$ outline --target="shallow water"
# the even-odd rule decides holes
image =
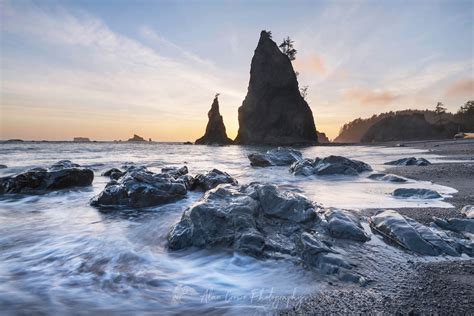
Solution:
[[[242,184],[258,181],[277,184],[286,189],[301,192],[320,205],[354,209],[386,207],[452,207],[449,203],[439,200],[405,200],[393,198],[390,194],[397,186],[435,189],[447,197],[456,190],[426,182],[411,181],[404,184],[393,184],[367,179],[367,173],[357,177],[296,177],[290,174],[287,167],[252,168],[246,156],[251,152],[266,150],[262,148],[236,146],[218,147],[152,143],[136,144],[122,143],[4,143],[0,145],[0,162],[10,168],[0,170],[0,176],[21,172],[32,167],[46,167],[59,160],[68,159],[95,170],[95,179],[92,187],[50,193],[42,196],[4,198],[0,199],[0,309],[5,312],[86,313],[94,312],[127,313],[132,311],[170,313],[192,311],[196,313],[222,313],[263,312],[297,303],[299,296],[325,287],[321,276],[288,262],[271,260],[260,261],[226,251],[192,250],[169,253],[166,248],[166,235],[170,226],[179,219],[184,209],[200,198],[203,194],[191,192],[186,199],[168,205],[138,210],[125,210],[103,213],[89,205],[89,200],[103,189],[108,179],[99,175],[106,169],[129,164],[146,165],[151,171],[159,171],[161,167],[187,165],[191,175],[215,168],[228,172]],[[377,171],[385,170],[384,162],[408,156],[422,156],[434,162],[439,158],[417,149],[353,146],[335,147],[313,147],[302,149],[303,155],[310,158],[326,156],[332,154],[358,159],[368,163]],[[396,253],[400,258],[404,253],[373,242],[364,246],[365,252],[375,251],[384,260]]]

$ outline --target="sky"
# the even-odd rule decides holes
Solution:
[[[412,108],[433,108],[439,100],[451,111],[455,111],[468,100],[474,100],[474,0],[424,1],[346,1],[283,1],[279,0],[227,1],[192,0],[184,1],[116,0],[46,1],[0,0],[1,59],[0,78],[0,139],[67,140],[80,136],[98,140],[128,139],[135,134],[158,141],[193,141],[204,133],[209,109],[215,94],[220,92],[220,107],[229,137],[235,138],[238,128],[237,111],[247,92],[251,59],[261,30],[271,30],[277,44],[286,36],[291,37],[298,52],[293,63],[300,86],[308,86],[307,100],[313,112],[317,129],[334,138],[343,124],[357,117],[369,117],[375,113]]]

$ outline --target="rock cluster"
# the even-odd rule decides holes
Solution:
[[[408,158],[404,158],[393,161],[392,161],[385,163],[385,165],[389,165],[406,166],[416,165],[417,166],[426,166],[431,164],[429,161],[423,158],[418,158],[418,159],[414,157],[410,157]]]
[[[234,141],[227,137],[226,130],[223,120],[222,116],[220,115],[219,108],[218,95],[216,95],[210,109],[208,113],[208,117],[209,119],[204,136],[203,136],[195,141],[195,144],[208,145],[216,144],[225,145],[230,144]]]
[[[317,143],[317,135],[312,112],[307,103],[300,94],[296,75],[288,56],[282,53],[276,43],[272,40],[269,32],[262,31],[258,44],[251,62],[250,79],[247,94],[241,106],[238,111],[239,129],[235,142],[239,144],[269,144],[288,145],[301,143],[308,144]]]
[[[145,142],[146,140],[142,137],[135,134],[134,135],[132,138],[128,139],[128,142]]]
[[[359,277],[348,272],[352,267],[351,263],[346,260],[331,246],[329,234],[315,234],[314,230],[323,226],[319,224],[323,219],[318,216],[315,210],[316,205],[303,196],[296,193],[283,191],[272,185],[253,183],[245,186],[221,185],[207,192],[202,200],[189,208],[184,212],[180,221],[171,228],[168,237],[168,245],[171,250],[177,250],[190,247],[209,248],[219,247],[228,248],[259,258],[271,258],[278,259],[285,258],[298,262],[302,262],[310,267],[318,269],[331,274],[336,274],[342,278],[360,281]],[[327,226],[333,237],[364,241],[368,240],[360,225],[354,217],[336,210],[332,210],[325,216],[328,222]]]
[[[12,176],[0,178],[0,194],[16,193],[17,194],[40,194],[53,191],[75,187],[82,187],[91,185],[94,178],[94,174],[92,170],[80,167],[79,165],[67,160],[63,160],[54,164],[47,169],[43,168],[34,168],[22,173]]]
[[[188,169],[186,166],[180,167],[162,168],[161,173],[154,173],[141,166],[126,166],[125,171],[115,168],[106,171],[101,175],[110,177],[111,179],[102,192],[91,200],[91,205],[98,207],[146,207],[169,203],[180,199],[185,198],[188,190],[199,190],[206,191],[215,187],[220,184],[225,183],[236,185],[237,181],[228,174],[219,170],[214,169],[204,174],[199,174],[194,177],[188,174]]]
[[[302,153],[296,150],[289,148],[278,147],[277,149],[268,150],[266,153],[253,153],[247,156],[253,166],[259,167],[278,166],[288,166],[297,161],[302,160]]]
[[[320,176],[327,175],[357,175],[365,171],[372,171],[372,168],[364,162],[340,156],[335,156],[331,155],[322,159],[321,158],[311,159],[303,159],[296,162],[290,166],[290,172],[296,175],[301,175],[305,176],[316,175]]]

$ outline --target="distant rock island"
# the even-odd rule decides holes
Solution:
[[[282,53],[277,45],[271,38],[271,32],[262,31],[251,63],[250,78],[247,95],[238,111],[239,129],[235,142],[239,144],[265,144],[280,145],[313,144],[317,143],[317,134],[312,112],[306,101],[301,96],[296,75],[289,58],[286,54]]]
[[[134,135],[132,138],[128,139],[129,142],[145,142],[146,140],[142,137],[139,136],[135,134]]]
[[[89,138],[85,137],[74,137],[73,140],[73,142],[90,142],[91,140]]]
[[[208,122],[204,136],[203,136],[195,141],[195,144],[205,145],[218,144],[225,145],[234,143],[231,139],[227,137],[226,130],[223,120],[223,118],[220,114],[219,109],[219,103],[218,98],[219,94],[216,94],[208,114],[209,121]]]

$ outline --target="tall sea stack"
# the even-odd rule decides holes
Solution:
[[[313,144],[317,143],[317,135],[312,112],[307,103],[300,94],[297,79],[289,57],[282,53],[267,31],[262,31],[251,63],[250,78],[247,95],[238,111],[239,129],[235,142],[239,144],[265,144],[280,145]]]
[[[203,136],[195,141],[195,144],[208,145],[215,144],[219,144],[223,145],[230,144],[234,141],[227,137],[226,130],[223,120],[222,116],[220,115],[219,108],[218,95],[216,95],[210,109],[208,113],[208,117],[209,119],[204,136]]]

